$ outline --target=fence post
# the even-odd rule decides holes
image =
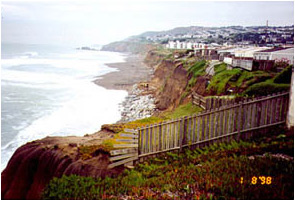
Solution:
[[[182,150],[183,137],[184,125],[184,119],[186,118],[182,118],[180,121],[180,126],[179,141],[179,148],[180,146],[179,152],[183,151]]]
[[[153,125],[150,125],[150,127],[149,131],[150,129],[149,133],[150,131],[149,136],[149,152],[153,152],[154,151],[153,148],[153,135],[154,137],[153,132]]]
[[[142,154],[141,153],[141,146],[142,142],[141,135],[141,129],[140,128],[136,128],[138,129],[138,155]]]
[[[240,139],[241,127],[242,111],[243,103],[241,100],[239,104],[238,114],[237,129],[238,132],[237,137],[238,142]]]
[[[158,141],[159,145],[159,151],[163,150],[162,149],[162,123],[160,123],[159,126],[159,143]]]
[[[140,132],[141,134],[140,130],[141,132],[140,127],[135,128],[137,129],[138,139],[138,145],[137,152],[138,156],[139,156],[141,152],[140,149],[141,141],[141,137]],[[135,162],[134,160],[134,165],[137,165],[139,161],[139,157]]]
[[[139,149],[140,154],[143,154],[144,152],[144,127],[141,127],[139,134],[140,132],[140,137],[139,135],[140,139],[140,145],[138,149]],[[141,162],[143,162],[143,158],[141,156],[140,161]]]
[[[206,110],[209,110],[211,108],[209,107],[210,103],[209,101],[210,101],[208,98],[203,100],[205,100],[205,106]]]
[[[145,131],[145,153],[149,153],[150,152],[149,147],[149,138],[148,140],[149,136],[149,128],[147,125],[145,128],[146,133]]]
[[[187,142],[187,124],[188,118],[186,115],[184,118],[184,125],[183,130],[184,128],[183,133],[183,140],[182,144],[186,144]]]

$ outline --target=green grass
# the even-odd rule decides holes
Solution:
[[[245,91],[244,92],[243,94],[249,96],[264,96],[284,91],[288,91],[290,87],[290,84],[279,84],[268,82],[261,82],[263,83],[258,83],[251,86]]]
[[[122,124],[106,124],[102,126],[102,129],[104,129],[118,133],[122,132],[125,128],[131,128],[135,129],[139,127],[143,127],[152,124],[156,124],[165,121],[178,118],[185,116],[189,116],[197,113],[203,110],[201,108],[190,103],[186,103],[188,104],[184,104],[180,105],[172,111],[169,111],[162,113],[158,116],[153,116],[137,120]]]
[[[167,112],[163,114],[164,117],[168,119],[174,119],[179,118],[185,116],[189,116],[198,113],[202,111],[202,108],[199,107],[192,104],[192,103],[189,103],[181,105],[180,106],[175,109],[175,110],[171,112]]]
[[[293,65],[290,65],[287,67],[281,72],[274,77],[273,82],[276,83],[280,83],[287,84],[291,83],[291,79],[292,73]]]
[[[158,123],[169,120],[179,118],[185,116],[189,116],[198,113],[202,111],[202,108],[199,107],[194,105],[191,103],[186,103],[188,104],[184,104],[180,105],[172,111],[169,111],[162,113],[158,116],[154,116],[146,118],[133,121],[126,123],[124,127],[129,128],[133,128],[140,127],[152,124]]]
[[[245,90],[243,94],[249,96],[263,96],[279,92],[284,91],[288,91],[290,87],[292,71],[293,66],[291,65],[290,65],[282,71],[274,76],[272,79],[268,79],[263,82],[253,84],[246,90]]]
[[[207,91],[211,94],[218,95],[222,95],[227,94],[227,89],[230,88],[240,92],[245,90],[251,86],[257,83],[260,83],[272,79],[274,75],[272,73],[261,71],[252,71],[250,72],[239,68],[235,68],[231,70],[226,70],[226,64],[223,63],[218,65],[214,66],[215,72],[215,74],[212,78],[209,85],[208,84]]]
[[[225,70],[226,70],[227,66],[227,64],[223,63],[219,64],[214,66],[214,70],[215,74],[217,74]]]
[[[164,120],[165,119],[158,117],[154,116],[150,116],[152,117],[149,117],[133,121],[126,123],[127,125],[126,127],[130,127],[128,125],[138,125],[145,126],[147,124],[159,123],[160,122]]]
[[[201,75],[204,75],[205,72],[206,62],[207,61],[203,60],[201,61],[195,62],[193,65],[188,68],[188,73],[193,75],[191,76],[195,78]]]
[[[189,63],[184,65],[184,66],[187,70],[187,77],[189,78],[188,83],[184,91],[185,91],[185,95],[184,93],[181,98],[183,100],[186,96],[187,95],[191,92],[192,87],[194,87],[196,83],[198,77],[206,74],[205,69],[207,64],[206,60],[196,61],[195,58],[190,58],[193,60],[186,62]]]
[[[249,199],[294,199],[294,165],[293,161],[275,157],[271,154],[283,153],[293,157],[294,153],[294,147],[293,134],[276,135],[269,133],[268,137],[262,137],[251,142],[238,142],[215,144],[208,147],[191,150],[188,149],[184,152],[180,154],[174,153],[168,153],[165,155],[157,158],[153,158],[145,162],[140,164],[133,170],[127,170],[122,174],[115,178],[96,179],[88,177],[84,177],[73,175],[54,178],[43,192],[43,199],[158,199]],[[262,184],[263,180],[258,177],[271,177],[271,181],[266,184]],[[257,177],[257,183],[251,185],[252,177]],[[241,177],[243,177],[243,183],[241,183]]]
[[[247,71],[242,71],[242,73],[238,80],[237,79],[236,85],[237,87],[241,87],[244,82],[246,86],[249,86],[257,82],[265,81],[266,80],[272,78],[272,77],[269,73],[262,71],[255,71],[251,72]]]
[[[231,70],[227,70],[221,71],[217,74],[213,76],[210,83],[207,88],[207,90],[211,91],[217,95],[220,95],[224,93],[226,89],[226,85],[227,85],[231,78],[235,77],[239,77],[241,75],[242,71],[241,69],[236,69],[238,68]]]

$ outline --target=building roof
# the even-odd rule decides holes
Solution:
[[[273,53],[278,54],[294,54],[294,48],[288,48],[286,49],[285,49],[273,52]]]
[[[249,48],[245,48],[235,51],[234,53],[236,57],[253,57],[253,54],[256,52],[268,49],[271,49],[268,47],[247,47]]]
[[[280,47],[275,47],[275,48],[258,51],[261,52],[272,52],[286,49],[288,48]]]

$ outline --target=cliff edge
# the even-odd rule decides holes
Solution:
[[[40,199],[42,191],[53,177],[61,177],[63,174],[68,175],[74,174],[83,176],[100,177],[119,173],[121,169],[106,170],[109,163],[108,154],[103,146],[102,141],[112,137],[112,133],[101,131],[92,135],[86,135],[82,137],[71,136],[67,137],[47,137],[43,139],[30,142],[17,149],[7,166],[1,175],[1,191],[2,199]]]

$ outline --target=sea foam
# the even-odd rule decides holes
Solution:
[[[10,141],[1,147],[1,168],[4,169],[9,159],[17,148],[28,142],[48,136],[61,136],[74,135],[81,136],[87,133],[92,133],[100,130],[102,124],[113,123],[120,119],[119,104],[127,95],[127,91],[113,90],[108,90],[93,83],[93,80],[102,75],[113,71],[117,71],[117,69],[107,67],[104,63],[123,62],[125,58],[120,54],[108,52],[81,51],[60,54],[56,57],[41,57],[39,52],[29,51],[17,57],[7,58],[2,60],[2,79],[1,83],[2,87],[2,139],[9,135],[9,137],[14,136]],[[14,105],[22,110],[13,111]],[[3,125],[6,129],[3,133]]]

